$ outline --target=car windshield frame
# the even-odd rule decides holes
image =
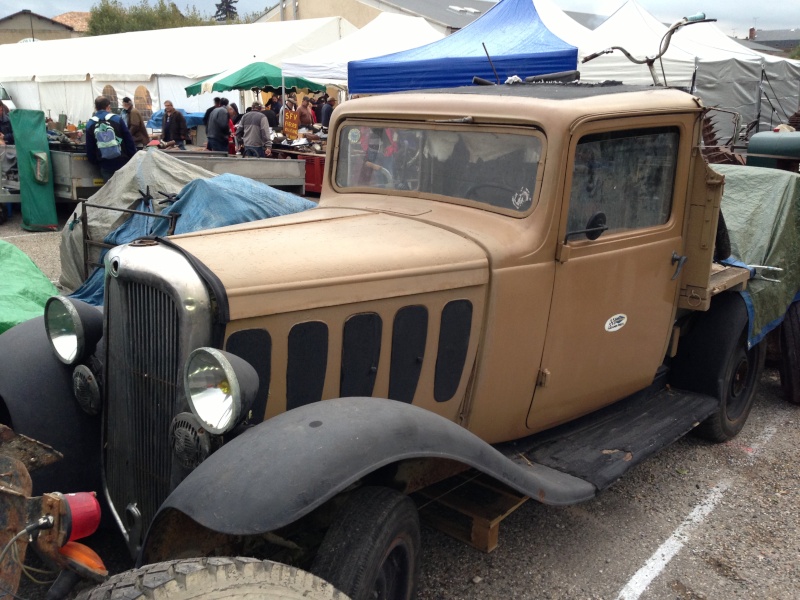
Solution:
[[[442,202],[469,206],[520,218],[529,215],[538,204],[546,149],[546,139],[541,129],[531,126],[513,126],[490,124],[461,124],[434,122],[345,119],[336,130],[332,155],[331,184],[338,193],[369,193],[430,199]]]

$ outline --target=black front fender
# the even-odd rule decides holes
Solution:
[[[589,483],[540,465],[525,468],[516,464],[466,429],[431,412],[400,402],[370,398],[345,398],[318,402],[285,413],[259,424],[222,447],[188,476],[165,501],[153,522],[144,545],[146,555],[148,541],[158,529],[160,519],[166,519],[172,510],[180,511],[204,527],[216,532],[234,535],[251,535],[278,529],[302,517],[361,478],[386,465],[406,459],[432,457],[456,460],[486,473],[519,491],[553,505],[571,504],[591,498],[597,490]]]
[[[64,455],[63,460],[32,473],[34,495],[51,492],[101,491],[100,466],[100,419],[88,415],[80,409],[72,393],[72,367],[63,364],[56,358],[46,334],[43,317],[38,317],[15,326],[0,336],[0,413],[5,413],[1,418],[17,432],[50,445]]]

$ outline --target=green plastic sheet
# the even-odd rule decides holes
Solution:
[[[800,175],[779,170],[748,166],[711,165],[714,170],[726,177],[721,207],[731,239],[733,264],[777,267],[783,271],[755,269],[756,277],[748,282],[744,296],[750,315],[749,344],[755,344],[782,321],[788,307],[795,299],[800,289]],[[775,282],[759,278],[759,274],[767,278],[780,280]]]
[[[58,290],[22,250],[7,242],[0,240],[0,272],[2,276],[0,280],[0,334],[17,324],[43,314],[43,308],[48,298],[58,294]]]
[[[20,198],[23,221],[22,225],[23,229],[34,231],[52,231],[58,228],[52,173],[52,167],[43,111],[16,109],[8,113],[14,135],[20,184]]]

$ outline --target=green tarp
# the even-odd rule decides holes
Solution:
[[[0,272],[2,276],[0,280],[0,334],[17,324],[43,314],[43,308],[48,298],[58,294],[58,290],[38,268],[25,253],[10,243],[0,240]]]
[[[800,175],[779,170],[747,166],[715,165],[710,166],[725,177],[722,210],[730,235],[734,264],[756,265],[778,267],[783,272],[757,269],[764,277],[781,280],[773,282],[758,278],[749,280],[744,296],[750,315],[750,327],[749,344],[755,344],[780,323],[787,309],[800,290]]]
[[[20,198],[23,221],[23,229],[34,231],[48,231],[58,229],[50,154],[43,111],[16,109],[8,113],[14,135],[20,184]]]

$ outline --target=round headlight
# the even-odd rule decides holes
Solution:
[[[96,308],[86,303],[79,301],[73,301],[59,296],[55,296],[48,299],[45,307],[44,321],[47,334],[56,356],[65,364],[72,365],[80,361],[86,356],[93,352],[98,341],[102,336],[102,313]]]
[[[258,375],[250,364],[234,355],[211,348],[198,348],[191,353],[186,364],[184,376],[184,385],[191,410],[212,434],[222,434],[231,430],[247,416],[258,389]]]

